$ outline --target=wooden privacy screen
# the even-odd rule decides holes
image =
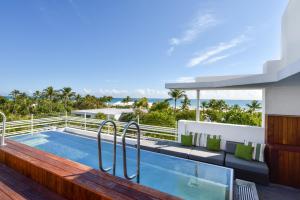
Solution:
[[[290,116],[266,115],[266,142],[268,146],[267,157],[267,162],[270,169],[270,177],[271,181],[277,183],[291,186],[295,187],[300,188],[300,116]]]

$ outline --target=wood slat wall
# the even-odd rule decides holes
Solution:
[[[295,187],[300,188],[300,116],[290,116],[266,115],[266,142],[268,146],[267,157],[267,162],[269,166],[270,170],[270,177],[271,181],[277,183]]]

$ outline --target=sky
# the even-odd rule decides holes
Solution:
[[[84,95],[89,94],[98,96],[109,95],[116,97],[123,97],[129,95],[133,97],[167,97],[166,82],[187,82],[198,76],[245,74],[262,73],[262,64],[268,60],[280,59],[280,31],[281,17],[289,0],[242,0],[128,0],[10,0],[1,2],[0,11],[0,95],[7,95],[14,89],[19,89],[30,94],[36,90],[41,90],[48,86],[52,86],[57,89],[69,86],[75,91]],[[261,91],[202,91],[201,98],[261,99]],[[196,92],[188,92],[190,98],[194,98]]]

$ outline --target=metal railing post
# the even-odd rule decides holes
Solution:
[[[33,133],[34,126],[33,115],[32,113],[31,115],[31,133]]]
[[[65,128],[67,128],[68,124],[68,114],[66,110],[65,115]]]
[[[2,131],[1,142],[1,146],[7,145],[5,143],[5,138],[6,124],[6,117],[4,113],[2,112],[0,112],[0,115],[2,115],[3,119]]]
[[[175,139],[175,141],[177,136],[177,141],[179,141],[178,130],[178,121],[176,119],[176,126]],[[186,131],[185,129],[185,133],[186,135]]]
[[[87,117],[85,116],[87,116],[85,112],[84,114],[84,129],[86,132],[87,128]]]

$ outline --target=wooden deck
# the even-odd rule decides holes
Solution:
[[[13,141],[7,140],[7,145],[3,147],[0,147],[0,162],[8,167],[13,169],[41,185],[67,199],[87,199],[91,200],[102,199],[138,200],[145,199],[145,200],[156,199],[178,199],[178,198],[138,184],[113,176],[109,174],[100,172],[84,165],[65,159],[59,157]],[[27,179],[23,181],[24,185]],[[0,185],[1,191],[2,189],[2,185]],[[38,199],[45,199],[43,198],[35,198]]]
[[[3,200],[40,200],[38,199],[47,200],[62,200],[65,198],[63,198],[44,187],[38,184],[32,180],[26,177],[6,166],[2,164],[0,164],[0,199]]]

